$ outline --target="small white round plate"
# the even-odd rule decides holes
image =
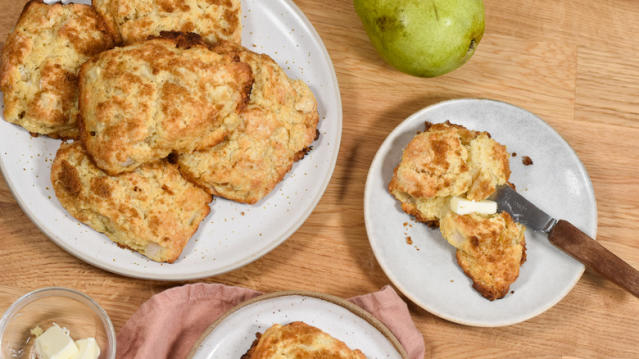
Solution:
[[[318,101],[320,138],[312,144],[313,150],[303,159],[295,164],[287,176],[266,198],[254,205],[241,204],[218,198],[211,204],[211,214],[203,221],[177,261],[172,264],[162,264],[151,261],[132,251],[119,248],[105,236],[94,231],[71,217],[56,200],[50,181],[50,165],[61,142],[42,136],[33,138],[24,129],[0,120],[0,167],[9,186],[24,212],[57,244],[73,255],[102,269],[132,277],[166,280],[182,280],[206,277],[235,269],[257,259],[279,245],[301,226],[319,201],[328,184],[336,162],[341,137],[342,113],[340,94],[333,65],[320,38],[309,21],[291,0],[242,0],[243,45],[253,51],[265,53],[274,58],[293,79],[301,79],[308,84]]]
[[[368,359],[398,359],[407,358],[404,349],[388,328],[370,314],[361,308],[340,298],[319,293],[290,291],[267,294],[241,304],[216,321],[201,337],[191,351],[189,358],[196,359],[239,358],[248,351],[256,337],[257,332],[262,333],[274,324],[284,325],[296,321],[301,321],[318,328],[344,343],[353,350],[360,349]]]
[[[597,211],[592,185],[584,167],[573,150],[551,127],[532,113],[508,104],[490,100],[463,99],[443,102],[426,108],[412,115],[395,128],[382,144],[372,163],[368,174],[365,192],[365,219],[368,236],[377,260],[392,282],[411,300],[428,311],[447,320],[473,326],[504,326],[524,321],[545,311],[562,299],[576,283],[584,271],[583,265],[551,244],[546,235],[526,230],[527,260],[521,267],[519,277],[510,287],[511,291],[505,298],[490,302],[472,288],[472,282],[458,266],[455,256],[455,249],[446,242],[438,229],[430,229],[403,212],[399,203],[387,190],[394,169],[400,161],[404,148],[418,131],[423,131],[425,122],[439,123],[447,121],[475,130],[488,131],[496,141],[506,146],[508,151],[518,154],[510,160],[511,172],[510,181],[516,185],[518,192],[551,216],[569,221],[594,238],[597,226]],[[531,166],[522,165],[522,156],[528,156],[534,161]]]

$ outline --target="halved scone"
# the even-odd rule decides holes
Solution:
[[[448,210],[448,203],[453,196],[462,196],[470,200],[484,200],[494,192],[497,186],[508,182],[510,171],[506,148],[493,140],[487,132],[471,131],[462,126],[448,123],[427,124],[425,131],[418,134],[411,140],[404,150],[401,161],[395,169],[388,189],[402,204],[403,210],[423,222],[436,227],[439,221]]]
[[[440,223],[440,229],[444,238],[452,245],[457,248],[456,256],[458,263],[463,270],[473,281],[473,287],[485,297],[490,300],[503,298],[508,292],[510,285],[518,278],[520,265],[524,263],[526,258],[526,249],[524,233],[526,228],[518,223],[514,222],[511,216],[505,212],[489,215],[472,214],[460,215],[451,211],[444,216]]]
[[[432,227],[439,227],[444,238],[457,249],[457,262],[463,270],[473,281],[473,287],[483,296],[490,300],[502,298],[507,294],[510,286],[518,278],[520,265],[525,261],[525,227],[513,221],[509,213],[495,213],[496,205],[487,213],[458,214],[452,200],[465,202],[479,209],[479,201],[485,200],[495,192],[497,187],[509,183],[510,170],[506,148],[492,139],[488,133],[469,130],[462,126],[447,123],[428,124],[425,131],[416,135],[406,147],[389,185],[389,191],[401,202],[403,210]]]

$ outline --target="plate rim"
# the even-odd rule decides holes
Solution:
[[[278,0],[288,8],[290,13],[300,19],[302,25],[309,30],[310,38],[317,43],[323,58],[327,63],[330,70],[329,82],[336,90],[334,96],[337,103],[336,110],[335,126],[338,134],[333,146],[334,150],[329,165],[329,170],[320,186],[320,190],[299,219],[290,226],[282,235],[260,251],[252,254],[226,266],[212,270],[194,271],[187,274],[161,274],[130,269],[124,269],[118,266],[114,266],[109,263],[97,263],[77,253],[72,247],[56,236],[38,220],[37,216],[28,209],[24,200],[18,193],[11,177],[6,175],[8,171],[5,167],[4,162],[0,156],[0,169],[8,186],[20,208],[38,228],[42,232],[59,247],[76,258],[90,265],[109,272],[132,278],[162,281],[176,281],[200,279],[222,274],[235,270],[253,262],[270,252],[292,236],[308,219],[325,193],[334,173],[341,145],[343,121],[343,108],[340,89],[335,69],[333,62],[323,41],[312,23],[298,6],[291,0]]]
[[[230,316],[245,307],[259,302],[275,298],[290,296],[296,296],[309,297],[322,300],[337,305],[346,309],[355,315],[366,321],[382,334],[393,346],[403,359],[408,359],[408,356],[404,348],[399,341],[386,325],[363,308],[342,298],[332,295],[318,292],[301,290],[288,290],[263,294],[243,302],[230,309],[210,325],[202,334],[194,344],[186,358],[191,359],[197,354],[197,349],[212,332],[225,320]]]
[[[373,175],[371,170],[381,159],[383,147],[388,147],[389,139],[396,138],[399,130],[404,124],[422,116],[426,112],[430,111],[438,107],[456,103],[473,102],[490,102],[500,105],[504,105],[527,113],[541,125],[547,128],[563,142],[576,160],[578,167],[585,173],[586,185],[589,196],[593,199],[594,213],[594,218],[591,236],[595,241],[598,228],[598,215],[596,198],[592,184],[591,178],[581,160],[570,144],[551,126],[540,117],[532,112],[507,102],[488,98],[453,98],[429,105],[413,113],[401,121],[386,137],[378,149],[372,161],[367,174],[364,195],[364,217],[367,236],[372,249],[378,263],[388,278],[404,295],[421,308],[436,316],[451,322],[476,327],[502,327],[517,324],[538,316],[553,307],[565,297],[575,286],[585,271],[585,266],[581,263],[581,269],[577,272],[572,281],[547,304],[528,314],[511,320],[502,320],[491,323],[466,320],[441,313],[425,303],[404,286],[395,274],[387,267],[386,263],[380,260],[381,251],[372,239],[373,230],[370,223],[369,202],[370,189]]]

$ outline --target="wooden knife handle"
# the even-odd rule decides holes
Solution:
[[[570,223],[564,220],[559,220],[549,234],[549,238],[550,242],[562,249],[584,264],[639,298],[639,272],[627,263],[618,257]]]

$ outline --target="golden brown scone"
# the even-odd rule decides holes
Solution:
[[[141,166],[132,172],[115,176],[109,176],[94,165],[78,141],[71,144],[63,143],[57,153],[51,169],[51,179],[55,193],[63,207],[73,216],[97,231],[105,234],[120,246],[132,249],[155,261],[172,263],[177,259],[189,239],[209,212],[210,195],[184,179],[175,165],[163,160]]]
[[[241,40],[241,0],[93,0],[93,4],[97,10],[106,20],[110,28],[119,36],[118,40],[125,44],[129,44],[147,39],[150,36],[157,36],[162,31],[170,31],[191,32],[199,34],[208,42],[212,44],[221,40],[232,41],[239,44]]]
[[[79,79],[80,97],[80,136],[87,150],[98,166],[111,175],[133,170],[142,164],[164,158],[172,152],[189,152],[208,148],[222,141],[239,123],[239,112],[244,106],[248,98],[253,78],[250,66],[231,57],[213,52],[194,34],[166,34],[162,37],[103,52],[82,66]]]
[[[53,137],[76,138],[78,134],[76,122],[78,114],[77,96],[77,76],[80,65],[92,56],[114,46],[114,40],[100,16],[89,5],[75,4],[63,5],[59,3],[51,5],[32,0],[26,4],[13,32],[9,34],[0,59],[0,88],[4,97],[4,117],[6,121],[20,125],[33,134],[44,134]]]
[[[225,141],[210,149],[179,155],[178,164],[185,177],[206,189],[210,194],[245,203],[256,203],[270,192],[291,168],[294,161],[303,157],[316,136],[318,119],[317,104],[311,90],[300,80],[291,80],[277,64],[267,55],[253,53],[245,49],[226,44],[222,47],[215,48],[217,51],[230,54],[249,64],[254,74],[254,82],[248,105],[240,114],[242,121],[240,125]]]
[[[449,243],[457,248],[457,260],[461,268],[473,281],[473,287],[487,299],[492,300],[503,298],[508,292],[509,286],[518,278],[520,265],[525,261],[525,227],[513,221],[511,216],[505,212],[487,216],[477,214],[459,215],[453,212],[449,212],[441,219],[440,228],[443,236]]]
[[[459,215],[450,210],[450,199],[455,196],[477,201],[486,199],[495,192],[497,186],[507,184],[510,174],[509,155],[504,146],[491,139],[488,133],[468,130],[462,126],[446,123],[427,125],[427,129],[413,138],[404,150],[400,164],[396,167],[388,189],[402,204],[403,210],[431,226],[439,227],[445,239],[457,249],[457,261],[466,274],[474,281],[473,287],[489,300],[502,298],[507,294],[510,284],[518,278],[520,264],[525,261],[525,226],[515,223],[506,212],[490,215],[471,214]]]
[[[508,155],[504,146],[491,139],[488,133],[468,130],[462,126],[446,123],[428,125],[426,131],[415,136],[404,150],[401,161],[395,169],[388,189],[401,203],[404,211],[414,216],[419,220],[433,226],[437,226],[438,222],[448,209],[448,204],[452,196],[461,196],[471,200],[484,200],[496,190],[496,186],[507,183],[510,173]]]
[[[367,359],[359,349],[352,350],[346,346],[346,344],[338,340],[319,329],[302,322],[297,321],[283,326],[278,324],[273,325],[261,335],[258,333],[257,338],[249,350],[240,359],[296,359],[300,358],[337,359]]]

